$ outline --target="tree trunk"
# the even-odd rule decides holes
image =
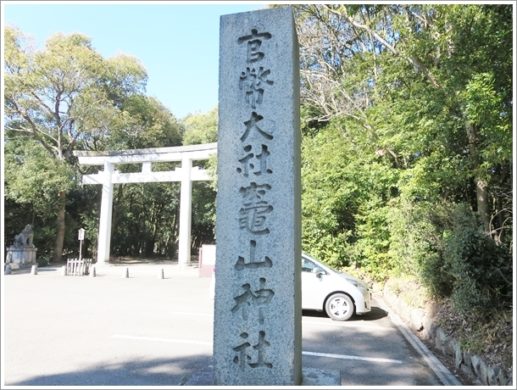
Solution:
[[[57,231],[55,245],[55,249],[53,261],[56,262],[60,262],[62,258],[63,248],[64,244],[65,230],[65,223],[66,201],[66,194],[64,191],[60,191],[59,193],[57,217],[56,223]]]
[[[469,122],[467,122],[466,127],[470,157],[471,155],[472,166],[474,173],[474,181],[476,189],[476,200],[477,212],[483,225],[485,233],[490,231],[490,219],[488,203],[488,184],[486,180],[480,177],[478,170],[480,165],[479,150],[478,146],[479,142],[478,134],[476,126]]]
[[[483,225],[485,232],[490,232],[490,218],[488,204],[488,192],[487,187],[488,185],[486,181],[478,177],[475,178],[476,190],[477,211]]]

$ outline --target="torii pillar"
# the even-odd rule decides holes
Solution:
[[[198,181],[213,180],[205,170],[193,166],[193,160],[205,160],[217,153],[217,143],[199,145],[118,151],[114,152],[96,152],[77,151],[73,154],[79,158],[79,165],[103,165],[104,170],[96,174],[84,175],[82,180],[83,184],[102,184],[102,193],[98,240],[97,259],[97,265],[109,265],[113,198],[113,184],[125,183],[166,182],[178,181],[181,183],[180,202],[178,264],[182,266],[190,265],[191,259],[192,181]],[[181,167],[171,171],[152,171],[152,162],[167,162],[170,161],[181,161]],[[142,163],[142,172],[130,173],[121,173],[115,169],[116,164],[127,164],[130,163]]]
[[[187,265],[190,263],[191,255],[191,227],[192,205],[192,183],[191,178],[192,164],[192,160],[185,158],[182,159],[181,172],[180,206],[179,235],[178,262],[179,265]]]
[[[110,253],[111,229],[112,221],[113,191],[112,174],[113,176],[113,164],[105,161],[104,166],[104,180],[102,184],[102,190],[101,205],[99,226],[98,235],[97,264],[98,265],[104,264],[109,261]]]

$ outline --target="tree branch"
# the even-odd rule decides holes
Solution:
[[[31,91],[30,94],[31,95],[39,102],[46,111],[48,111],[49,115],[54,116],[54,111],[45,103],[43,101],[35,92]]]
[[[38,129],[38,126],[34,122],[28,113],[23,110],[19,107],[14,99],[9,99],[9,103],[15,108],[16,113],[22,117],[26,121],[29,126],[29,129],[11,129],[9,130],[17,131],[30,134],[48,151],[54,156],[60,151],[56,146],[51,145],[47,142],[45,142],[44,137],[57,144],[56,139],[50,135]]]
[[[343,16],[351,25],[363,30],[364,30],[370,34],[379,42],[387,48],[390,52],[396,56],[401,56],[401,53],[396,49],[394,45],[389,44],[384,38],[373,29],[368,26],[369,25],[359,23],[349,16],[346,10],[346,6],[342,7],[343,11]],[[420,59],[415,56],[405,56],[406,60],[410,62],[416,69],[417,71],[422,72],[435,88],[441,88],[440,84],[438,83],[436,79],[429,70]],[[340,14],[339,12],[334,10],[327,5],[324,6],[331,12],[335,14]]]

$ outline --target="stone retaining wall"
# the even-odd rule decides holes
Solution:
[[[424,339],[429,341],[444,355],[454,359],[455,367],[460,370],[478,384],[485,385],[504,386],[513,384],[512,374],[508,374],[500,367],[493,367],[486,363],[484,359],[478,355],[472,354],[463,349],[458,341],[447,334],[441,327],[434,323],[433,319],[436,312],[436,307],[430,306],[425,309],[411,307],[404,302],[395,294],[390,289],[385,286],[382,291],[384,300],[411,328],[415,332]]]

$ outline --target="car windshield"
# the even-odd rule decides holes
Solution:
[[[317,266],[314,262],[306,258],[302,258],[302,271],[305,272],[316,272],[317,269],[321,269],[321,268]]]
[[[356,280],[356,278],[352,276],[345,272],[339,271],[325,264],[321,263],[309,255],[303,252],[302,257],[302,272],[317,272],[322,271],[327,273],[330,271],[339,274],[343,275],[348,278]]]
[[[329,269],[331,269],[332,268],[323,265],[321,264],[311,257],[303,253],[302,258],[302,272],[316,273],[319,272],[326,272],[326,271],[325,267]]]

